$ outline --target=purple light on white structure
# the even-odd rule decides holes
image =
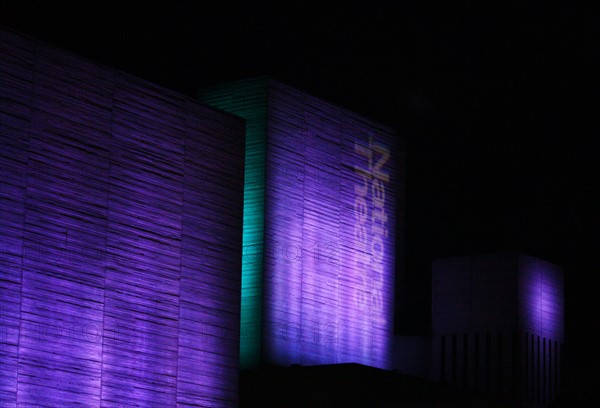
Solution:
[[[127,75],[87,61],[6,30],[0,29],[0,181],[0,406],[120,406],[201,406],[220,407],[237,406],[239,339],[239,323],[244,139],[243,120],[201,105],[191,99]]]
[[[274,82],[273,91],[281,96],[273,98],[273,112],[270,120],[277,124],[287,122],[288,127],[273,127],[268,137],[270,170],[288,175],[287,179],[267,180],[266,233],[266,252],[270,258],[265,267],[265,319],[267,323],[265,346],[269,360],[281,364],[326,364],[351,362],[387,368],[391,351],[394,259],[394,215],[395,191],[393,187],[394,167],[390,152],[391,136],[389,132],[375,130],[372,123],[361,122],[356,116]],[[280,104],[294,111],[304,110],[304,115],[299,118],[284,114]],[[288,178],[290,173],[297,175],[292,179]]]
[[[562,381],[564,330],[564,292],[562,269],[543,260],[515,252],[501,252],[491,254],[446,258],[434,260],[432,278],[432,375],[434,379],[454,383],[464,387],[495,394],[509,396],[516,405],[544,405],[551,401],[560,393]]]
[[[519,267],[521,272],[519,278],[519,298],[521,314],[521,326],[524,331],[535,333],[540,336],[559,341],[564,341],[564,283],[561,269],[551,263],[535,258],[527,256],[521,256],[519,260]]]
[[[247,262],[248,286],[242,290],[242,321],[249,333],[261,333],[260,338],[242,339],[242,367],[255,367],[264,362],[278,365],[356,363],[385,368],[390,365],[393,330],[393,302],[395,259],[395,218],[399,184],[396,170],[400,165],[394,131],[353,113],[266,77],[221,85],[202,93],[201,99],[220,108],[241,116],[247,120],[247,148],[246,173],[257,187],[246,192],[246,212],[254,215],[245,220],[244,233],[252,244],[264,248],[262,264]],[[264,213],[264,225],[256,225],[257,213]],[[261,308],[256,307],[258,297],[262,300]]]

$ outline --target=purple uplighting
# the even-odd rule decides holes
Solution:
[[[0,30],[0,85],[2,94],[0,140],[0,312],[0,406],[99,406],[116,407],[153,406],[236,406],[238,401],[239,315],[243,190],[243,120],[217,112],[186,97],[5,30]]]
[[[242,292],[242,329],[250,333],[262,333],[259,339],[242,336],[242,367],[258,366],[260,361],[282,365],[299,364],[310,365],[352,362],[389,369],[393,334],[395,223],[398,183],[396,170],[399,164],[393,131],[361,116],[273,80],[259,78],[225,84],[202,93],[202,100],[247,119],[247,143],[246,175],[256,188],[246,190],[246,210],[248,214],[264,213],[264,225],[257,225],[255,216],[245,220],[244,233],[252,247],[264,247],[264,266],[249,261],[244,272]],[[262,299],[262,308],[256,308],[257,298]]]
[[[432,374],[434,379],[493,394],[508,396],[519,406],[528,406],[533,403],[540,405],[553,400],[560,392],[562,381],[564,330],[564,291],[562,269],[546,261],[516,252],[501,252],[492,254],[445,258],[434,260],[432,282],[433,315]]]
[[[520,307],[524,312],[521,318],[521,326],[524,331],[535,333],[540,336],[564,342],[564,287],[562,273],[560,268],[548,262],[533,257],[523,256],[519,259],[521,272],[519,285],[520,295]]]

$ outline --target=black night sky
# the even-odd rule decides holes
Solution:
[[[566,278],[568,393],[574,397],[595,384],[600,358],[597,337],[600,327],[597,278],[600,270],[598,251],[598,181],[594,176],[599,119],[595,80],[600,59],[600,20],[593,11],[535,1],[504,2],[496,7],[485,2],[464,8],[454,2],[402,1],[393,6],[380,2],[347,2],[341,7],[282,2],[276,6],[230,5],[214,6],[204,2],[123,2],[119,4],[81,2],[60,6],[53,2],[3,1],[0,6],[0,23],[44,41],[192,96],[204,85],[266,74],[324,99],[339,104],[394,127],[407,141],[406,273],[399,276],[397,332],[405,334],[427,334],[431,302],[428,291],[431,260],[438,257],[481,253],[499,250],[518,250],[563,266]]]

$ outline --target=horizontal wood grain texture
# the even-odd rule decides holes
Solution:
[[[236,82],[229,86],[219,86],[204,90],[200,94],[200,100],[213,106],[239,116],[246,120],[246,142],[244,196],[242,275],[240,364],[242,368],[252,368],[260,365],[262,315],[264,226],[266,149],[267,107],[267,98],[268,82],[266,78],[259,78],[254,80]]]
[[[271,360],[281,364],[324,364],[353,362],[383,368],[390,368],[392,354],[395,253],[395,212],[398,197],[396,187],[396,137],[393,131],[362,116],[275,81],[270,81],[267,150],[268,171],[276,174],[267,178],[266,201],[266,252],[269,256],[265,271],[265,307],[269,312],[266,330],[269,337],[262,342]],[[376,163],[387,176],[376,193]],[[359,200],[362,213],[357,214]],[[358,169],[366,174],[364,179]]]
[[[244,121],[204,106],[184,96],[0,28],[0,143],[0,266],[0,356],[3,362],[0,377],[0,405],[35,404],[42,406],[237,406],[244,143]]]
[[[0,155],[0,345],[0,401],[16,402],[19,353],[20,319],[22,276],[22,262],[25,208],[26,181],[28,154],[27,150],[29,126],[31,112],[32,68],[33,53],[27,41],[17,36],[0,31],[0,73]]]
[[[244,242],[244,263],[249,273],[243,277],[242,298],[242,329],[250,332],[242,335],[242,362],[251,367],[261,363],[290,364],[325,364],[351,362],[386,368],[390,366],[393,329],[393,313],[395,212],[398,196],[396,136],[392,130],[354,113],[267,78],[256,78],[223,84],[201,92],[201,100],[243,117],[247,120],[246,181],[244,236],[251,238]],[[359,232],[356,204],[358,186],[364,180],[354,166],[366,169],[369,187],[360,198],[365,202],[364,229]],[[383,149],[387,153],[382,171],[390,177],[375,192],[373,165],[382,158]],[[369,150],[368,154],[378,156],[370,161],[356,150]],[[256,331],[262,336],[256,344]]]

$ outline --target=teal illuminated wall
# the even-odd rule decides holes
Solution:
[[[399,155],[393,130],[341,107],[329,103],[274,80],[260,78],[224,84],[203,92],[200,100],[247,119],[243,241],[241,319],[241,368],[252,368],[265,364],[281,366],[356,363],[389,369],[392,351],[396,220]]]
[[[242,278],[240,360],[241,369],[259,365],[261,350],[263,264],[264,232],[265,174],[266,153],[267,78],[259,78],[253,80],[236,82],[203,91],[200,95],[201,100],[213,106],[246,119],[246,153],[244,199]]]

